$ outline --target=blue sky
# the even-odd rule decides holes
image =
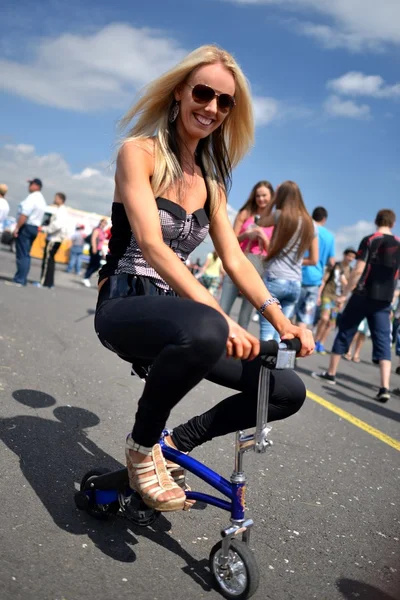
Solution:
[[[255,148],[235,172],[229,202],[236,209],[244,202],[254,182],[267,178],[275,185],[288,178],[298,182],[309,210],[323,204],[329,211],[329,228],[337,233],[339,250],[349,243],[354,245],[369,232],[378,209],[399,207],[400,165],[399,109],[400,105],[400,3],[396,0],[202,0],[177,0],[140,2],[87,0],[84,7],[74,0],[68,2],[51,0],[3,0],[2,35],[0,42],[0,179],[8,183],[12,211],[25,192],[27,177],[42,177],[48,202],[56,190],[65,191],[71,206],[108,214],[112,199],[112,165],[117,121],[132,102],[136,92],[153,77],[179,60],[187,51],[206,43],[217,43],[234,54],[252,84],[257,125]]]

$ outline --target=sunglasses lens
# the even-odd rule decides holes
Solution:
[[[206,85],[200,84],[196,84],[192,90],[192,96],[194,101],[200,104],[207,104],[211,102],[215,97],[215,91],[210,87]],[[235,103],[234,98],[228,94],[220,94],[217,98],[217,102],[219,110],[225,113],[230,111],[234,107]]]
[[[215,95],[214,89],[205,85],[199,84],[193,87],[192,96],[195,102],[202,104],[208,103],[212,101]]]
[[[218,99],[218,105],[220,110],[224,112],[227,112],[232,109],[234,105],[234,101],[232,97],[228,94],[221,94]]]

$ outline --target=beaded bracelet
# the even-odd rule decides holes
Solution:
[[[263,314],[263,313],[267,307],[272,305],[273,304],[277,304],[280,308],[281,306],[279,300],[275,297],[271,297],[264,302],[258,310],[258,311],[262,316]]]

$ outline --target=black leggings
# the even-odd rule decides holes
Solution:
[[[102,256],[100,252],[93,253],[91,248],[90,250],[90,258],[85,274],[84,278],[86,279],[90,279],[90,277],[100,269]]]
[[[46,240],[41,270],[41,278],[40,282],[43,287],[54,287],[55,262],[55,256],[62,242],[53,242]]]
[[[184,396],[204,378],[238,392],[222,401],[206,412],[175,428],[172,437],[179,450],[186,452],[215,437],[254,426],[256,422],[258,383],[260,360],[244,361],[227,358],[225,354],[229,327],[224,317],[215,309],[191,300],[168,296],[136,296],[108,299],[107,283],[100,292],[95,321],[95,329],[102,343],[125,360],[151,363],[152,367],[139,402],[132,434],[134,441],[144,446],[151,447],[158,441],[172,409]],[[286,418],[300,410],[305,398],[305,388],[300,378],[292,370],[271,372],[270,397],[268,417],[270,421]]]

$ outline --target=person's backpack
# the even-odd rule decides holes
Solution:
[[[84,243],[89,244],[91,244],[92,233],[88,234],[84,239]]]

